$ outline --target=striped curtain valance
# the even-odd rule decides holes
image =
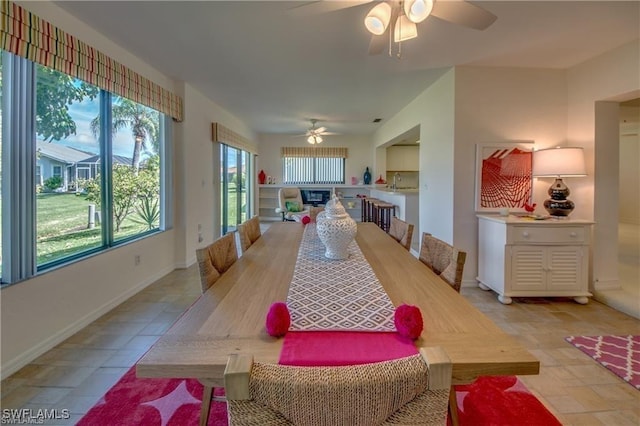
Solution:
[[[40,64],[82,80],[118,95],[155,109],[179,121],[183,120],[183,102],[181,98],[109,57],[101,52],[81,41],[10,1],[1,0],[0,27],[1,47],[5,50]]]
[[[327,158],[348,158],[348,148],[340,147],[281,147],[281,157],[304,157]]]
[[[249,140],[243,136],[219,123],[213,121],[212,126],[212,142],[220,142],[238,149],[253,153],[257,153],[255,146],[253,146]]]

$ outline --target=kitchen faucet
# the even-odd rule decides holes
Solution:
[[[394,193],[397,189],[397,182],[403,180],[398,172],[396,172],[393,177],[392,191],[394,191]]]

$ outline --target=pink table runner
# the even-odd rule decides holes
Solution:
[[[307,366],[335,366],[354,365],[385,361],[414,355],[418,352],[413,341],[394,332],[387,332],[315,331],[293,332],[289,331],[285,336],[280,356],[279,363],[284,365]]]

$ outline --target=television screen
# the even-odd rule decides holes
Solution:
[[[330,198],[330,190],[301,190],[301,194],[303,202],[303,204],[308,205],[312,205],[315,207],[326,204]]]

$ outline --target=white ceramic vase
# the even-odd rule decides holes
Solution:
[[[321,241],[326,248],[325,257],[336,260],[343,260],[349,257],[348,246],[354,239],[357,232],[357,226],[355,221],[351,218],[338,198],[334,196],[325,206],[324,214],[320,215],[316,218],[317,226],[317,233]]]

